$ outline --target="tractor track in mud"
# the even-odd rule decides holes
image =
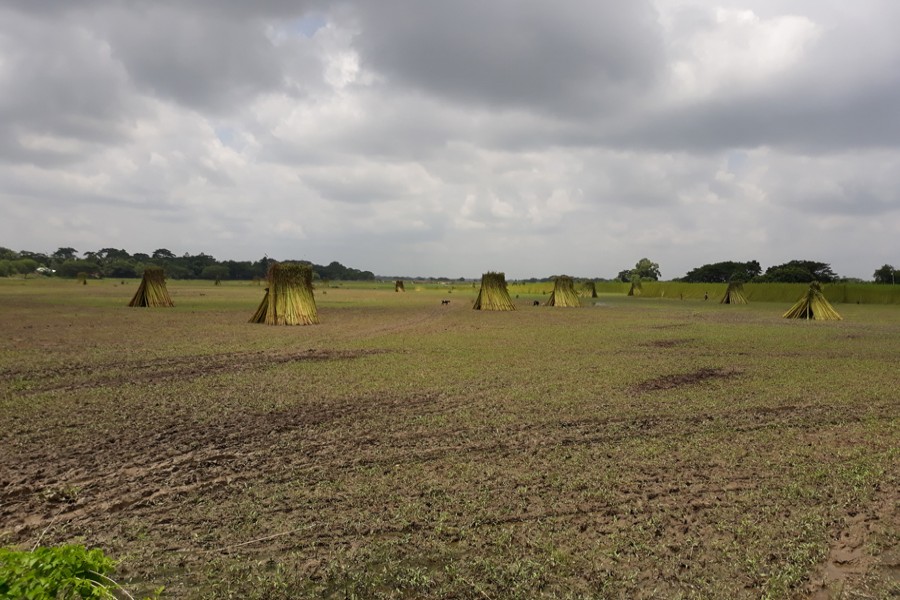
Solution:
[[[0,520],[16,541],[27,541],[51,522],[66,522],[71,526],[101,523],[129,511],[165,514],[172,506],[195,494],[214,495],[263,475],[268,485],[316,479],[327,473],[366,468],[384,468],[441,461],[450,455],[476,460],[534,454],[551,447],[588,446],[615,448],[625,441],[643,436],[655,438],[689,436],[698,432],[731,431],[747,432],[767,428],[795,428],[817,430],[861,419],[850,412],[842,415],[812,406],[788,406],[775,409],[739,410],[717,416],[672,418],[603,418],[509,426],[505,429],[451,428],[439,435],[418,436],[407,431],[373,431],[364,438],[352,430],[342,436],[341,425],[388,410],[401,415],[427,410],[452,411],[462,404],[437,394],[407,397],[359,398],[318,408],[290,409],[264,414],[234,415],[217,423],[163,422],[143,435],[85,439],[81,446],[60,447],[53,443],[50,430],[0,471]],[[698,466],[691,478],[702,481],[707,464]],[[759,483],[758,473],[742,475]],[[671,487],[653,496],[671,494]]]
[[[123,385],[148,384],[178,380],[187,380],[215,374],[258,370],[276,365],[312,361],[347,360],[383,352],[379,350],[334,350],[308,349],[294,352],[239,352],[146,360],[123,361],[112,364],[87,364],[37,370],[30,370],[22,368],[0,371],[0,379],[27,378],[31,383],[17,393],[25,395],[56,391],[69,391]]]

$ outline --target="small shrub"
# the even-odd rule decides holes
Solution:
[[[117,587],[107,576],[114,568],[114,561],[98,549],[89,550],[76,544],[56,547],[39,547],[31,551],[18,551],[7,548],[0,548],[0,598],[35,598],[115,599],[109,586]]]

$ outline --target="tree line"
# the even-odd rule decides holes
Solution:
[[[792,260],[786,263],[770,266],[763,272],[760,262],[753,260],[748,262],[725,261],[703,265],[690,270],[685,276],[674,280],[691,283],[727,283],[733,281],[761,283],[808,283],[814,281],[829,283],[840,281],[856,281],[838,276],[828,263],[806,260]],[[626,269],[619,272],[616,279],[623,282],[639,281],[659,281],[661,276],[659,265],[647,258],[643,258],[638,261],[633,269]],[[873,277],[874,283],[892,284],[900,280],[900,272],[891,265],[886,264],[874,271]]]
[[[265,277],[269,267],[276,260],[267,256],[255,261],[218,261],[213,256],[203,253],[192,255],[188,253],[179,256],[165,248],[157,249],[151,254],[139,253],[131,254],[121,249],[109,248],[81,253],[70,247],[59,248],[51,254],[36,253],[27,251],[14,251],[0,246],[0,276],[25,275],[37,272],[63,277],[75,278],[82,274],[94,278],[129,278],[140,277],[147,266],[158,266],[164,269],[167,277],[174,279],[247,280]],[[312,266],[315,279],[328,280],[374,280],[373,272],[347,267],[335,260],[327,265],[317,265],[308,261],[295,260]]]
[[[276,260],[266,256],[256,261],[219,261],[206,253],[177,255],[165,248],[157,249],[151,254],[137,253],[131,254],[122,249],[110,248],[80,253],[72,247],[63,247],[50,254],[11,250],[0,246],[0,276],[25,275],[37,272],[64,277],[77,277],[83,273],[89,277],[128,278],[140,277],[147,266],[159,266],[164,268],[167,276],[174,279],[247,280],[265,277],[269,266]],[[807,260],[793,260],[786,263],[769,267],[763,272],[760,262],[753,260],[748,262],[728,261],[706,264],[692,269],[683,277],[674,280],[693,283],[726,283],[730,281],[805,283],[815,280],[825,283],[853,280],[838,276],[827,263]],[[295,260],[312,266],[315,279],[328,280],[374,280],[373,272],[347,267],[335,260],[327,265],[318,265],[302,260]],[[659,264],[643,257],[631,268],[620,271],[614,279],[625,282],[639,281],[658,281],[662,278]],[[893,284],[900,282],[900,271],[888,263],[875,270],[873,277],[874,283]],[[540,281],[534,278],[522,281]]]

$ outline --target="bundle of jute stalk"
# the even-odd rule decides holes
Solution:
[[[729,282],[728,286],[724,295],[720,302],[724,304],[747,304],[747,300],[743,292],[743,281],[734,280]]]
[[[640,295],[643,288],[641,279],[639,275],[636,274],[631,276],[631,285],[627,294],[629,296],[633,296]]]
[[[265,323],[269,304],[269,288],[266,287],[264,296],[256,311],[249,321],[251,323]]]
[[[473,306],[474,310],[505,311],[517,310],[511,299],[508,292],[504,273],[489,272],[482,275],[481,288]]]
[[[834,309],[825,297],[822,291],[821,284],[816,281],[812,281],[806,293],[782,316],[785,318],[790,318],[820,320],[842,320],[842,318]]]
[[[127,306],[134,307],[173,307],[174,303],[169,295],[166,287],[164,270],[160,267],[151,266],[145,269],[142,280],[137,291]]]
[[[269,286],[261,303],[250,321],[254,323],[265,323],[271,325],[310,325],[319,323],[318,315],[312,287],[312,270],[309,265],[294,263],[274,263],[270,266],[267,276]]]
[[[577,292],[575,290],[574,283],[571,277],[567,276],[559,276],[555,278],[553,291],[549,299],[546,303],[546,306],[565,307],[580,307],[581,305]]]

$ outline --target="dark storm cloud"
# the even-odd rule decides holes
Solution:
[[[900,102],[900,81],[883,81],[863,90],[852,90],[837,96],[808,97],[798,95],[795,90],[769,94],[750,95],[736,99],[712,99],[702,104],[641,115],[640,121],[621,125],[614,125],[594,136],[575,133],[569,139],[574,143],[584,145],[603,145],[673,151],[716,152],[731,148],[771,146],[812,154],[827,153],[836,149],[878,147],[893,147],[900,143],[900,119],[896,109]]]
[[[140,111],[141,100],[130,96],[126,89],[126,75],[109,55],[108,46],[77,25],[69,26],[62,24],[52,29],[53,36],[49,37],[46,23],[40,19],[0,10],[0,18],[5,22],[4,33],[0,38],[0,124],[4,141],[0,146],[0,153],[7,161],[20,159],[52,165],[74,160],[94,143],[112,143],[126,138],[133,118]]]
[[[592,114],[619,103],[648,87],[661,63],[661,45],[655,12],[648,1],[622,3],[565,1],[556,3],[511,1],[483,2],[474,1],[422,3],[393,0],[386,2],[356,4],[360,32],[356,41],[364,65],[385,76],[392,86],[407,86],[456,101],[498,107],[522,107],[554,114]]]
[[[137,87],[196,109],[231,110],[236,103],[245,102],[262,91],[276,89],[281,82],[281,58],[274,50],[261,21],[244,22],[233,19],[231,15],[197,14],[147,2],[139,10],[115,11],[106,14],[101,25],[111,48],[112,56],[120,61]]]

